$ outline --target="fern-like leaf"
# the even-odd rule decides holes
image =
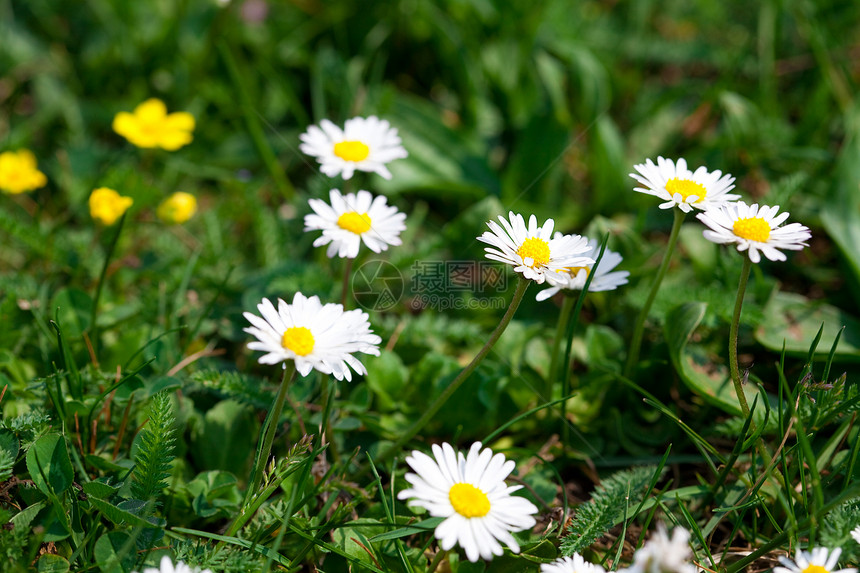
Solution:
[[[134,459],[135,465],[131,487],[132,494],[135,498],[148,501],[157,498],[167,484],[166,478],[170,475],[169,469],[174,457],[175,433],[175,419],[173,414],[169,395],[165,392],[161,392],[153,396],[148,423],[141,432],[138,449]]]
[[[570,556],[587,548],[624,518],[625,506],[630,513],[638,506],[656,470],[655,466],[643,466],[620,471],[603,481],[595,490],[591,499],[579,507],[567,531],[567,536],[562,540],[561,551],[564,556]]]

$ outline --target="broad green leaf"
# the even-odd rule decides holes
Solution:
[[[134,541],[126,532],[111,532],[100,537],[96,543],[94,552],[96,560],[102,573],[129,573],[134,565],[136,554],[136,549]]]
[[[142,527],[154,527],[154,525],[138,515],[133,510],[139,509],[141,505],[123,506],[118,506],[97,498],[93,497],[88,499],[92,505],[100,511],[112,522],[117,525],[127,524],[128,525]],[[131,502],[138,504],[143,504],[144,502],[137,500],[130,500],[122,504],[127,504]]]
[[[64,573],[70,570],[70,565],[67,559],[59,555],[51,554],[43,554],[36,562],[36,570],[40,573]]]
[[[249,465],[254,449],[248,445],[248,436],[257,435],[257,426],[250,407],[235,400],[223,400],[206,412],[201,424],[196,427],[192,435],[191,453],[198,466],[206,470],[220,469],[242,474]]]
[[[51,434],[39,438],[26,454],[26,465],[31,477],[38,489],[47,495],[58,495],[65,491],[72,483],[74,475],[72,466],[63,436],[56,434]]]
[[[860,224],[860,137],[854,134],[843,147],[835,170],[831,179],[833,183],[827,200],[823,201],[821,220],[824,228],[839,248],[854,274],[855,286],[860,286]]]
[[[88,496],[104,500],[116,493],[119,489],[121,485],[111,485],[98,480],[84,483],[82,486],[84,493]]]
[[[733,385],[726,365],[715,362],[708,357],[704,351],[688,344],[691,336],[706,314],[707,304],[698,302],[690,302],[677,307],[667,315],[664,327],[664,333],[672,362],[681,379],[688,388],[708,402],[731,414],[740,415],[741,411]],[[753,384],[747,384],[744,391],[750,405],[758,393]],[[756,411],[763,412],[763,408]]]
[[[364,379],[377,398],[378,407],[383,411],[392,410],[404,395],[408,377],[408,371],[400,358],[396,353],[383,350],[380,356],[368,362],[367,367],[368,372]]]
[[[857,360],[860,355],[860,321],[837,308],[818,301],[813,301],[794,293],[778,292],[768,301],[764,312],[766,319],[755,331],[755,338],[760,344],[774,351],[781,351],[784,342],[787,353],[802,356],[806,356],[815,337],[823,324],[824,330],[816,351],[815,356],[825,360],[840,329],[845,326],[834,356],[839,359],[848,359]]]

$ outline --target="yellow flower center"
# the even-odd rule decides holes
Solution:
[[[577,267],[569,267],[565,269],[572,277],[576,277],[580,271],[584,270],[586,273],[586,279],[589,274],[591,269],[588,267],[579,266]]]
[[[733,231],[736,236],[753,241],[766,242],[769,238],[771,229],[769,224],[763,219],[759,217],[743,218],[734,222],[733,227]]]
[[[309,354],[313,351],[315,343],[314,337],[309,329],[305,327],[290,327],[284,333],[282,339],[282,346],[286,349],[293,351],[297,356],[305,356]]]
[[[678,192],[686,203],[689,196],[694,195],[699,196],[695,203],[702,202],[706,195],[706,189],[702,184],[686,179],[673,178],[666,183],[666,189],[672,197]]]
[[[337,221],[338,226],[346,230],[359,235],[369,230],[371,226],[371,219],[366,212],[361,214],[353,211],[342,214]]]
[[[548,243],[542,239],[536,237],[532,237],[525,240],[521,246],[517,249],[516,253],[524,259],[532,259],[531,267],[540,266],[544,266],[549,263],[550,255],[550,251]]]
[[[472,485],[467,483],[457,483],[450,488],[449,493],[449,499],[455,511],[466,518],[481,517],[485,516],[491,509],[490,502],[486,494],[479,489]]]
[[[810,565],[801,571],[801,573],[831,573],[825,567],[818,565]]]
[[[359,141],[342,141],[344,142],[339,142],[334,145],[334,154],[344,160],[347,161],[357,162],[365,160],[368,156],[370,151],[369,147],[365,144]]]

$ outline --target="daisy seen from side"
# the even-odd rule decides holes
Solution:
[[[265,298],[257,307],[261,316],[246,312],[242,315],[253,325],[243,330],[258,339],[247,344],[249,349],[266,352],[258,361],[262,364],[275,364],[292,359],[299,373],[306,377],[312,369],[334,376],[338,380],[352,381],[351,369],[362,375],[367,374],[366,367],[352,354],[361,353],[379,356],[378,346],[382,339],[371,330],[367,314],[360,310],[343,311],[343,305],[330,303],[323,305],[317,296],[306,297],[297,291],[290,305],[279,298],[277,310],[271,301]]]
[[[387,120],[378,119],[375,115],[367,118],[356,117],[346,121],[343,130],[327,119],[322,120],[319,126],[312,125],[300,137],[300,150],[310,156],[315,157],[320,165],[320,170],[329,177],[342,176],[344,180],[350,179],[355,171],[374,172],[386,179],[393,178],[386,164],[394,160],[407,157],[408,153],[402,146],[397,129],[392,127]]]
[[[426,508],[431,516],[446,518],[434,530],[442,550],[449,550],[458,544],[463,548],[468,559],[473,562],[481,558],[489,560],[503,553],[502,542],[514,553],[519,553],[519,546],[511,533],[534,527],[537,508],[525,498],[511,495],[523,486],[507,486],[504,480],[515,469],[515,463],[500,453],[495,453],[476,441],[465,456],[447,443],[432,446],[433,457],[415,450],[405,460],[416,473],[407,473],[405,479],[413,487],[399,492],[398,499],[408,499],[408,505]]]
[[[811,234],[808,228],[798,223],[780,226],[789,216],[788,212],[777,214],[780,206],[748,205],[742,201],[721,206],[696,215],[698,219],[709,228],[703,232],[705,238],[715,243],[722,244],[736,243],[738,252],[748,251],[749,260],[755,263],[760,262],[762,253],[770,261],[785,261],[787,256],[780,250],[800,250],[806,246]]]
[[[46,185],[48,179],[37,167],[37,161],[35,155],[27,149],[22,149],[17,151],[7,151],[0,153],[0,191],[11,194],[18,194],[35,190]]]
[[[641,548],[634,553],[633,564],[624,572],[629,573],[697,573],[697,569],[691,561],[693,555],[689,545],[690,537],[690,532],[679,526],[675,526],[670,538],[665,527],[661,522],[655,532]]]
[[[401,245],[400,233],[406,229],[405,221],[406,215],[393,206],[388,205],[385,196],[373,196],[370,192],[362,190],[344,195],[337,189],[331,189],[330,194],[331,205],[320,199],[310,199],[309,204],[314,212],[305,216],[305,231],[321,230],[323,234],[313,242],[314,246],[328,245],[326,253],[328,257],[355,258],[362,242],[376,254],[386,250],[391,245]]]
[[[492,246],[485,248],[485,254],[487,258],[512,265],[515,271],[539,284],[546,282],[554,286],[562,286],[567,284],[569,276],[568,268],[583,267],[594,264],[594,259],[586,255],[589,250],[587,240],[579,235],[568,235],[558,234],[552,239],[554,222],[551,218],[539,227],[535,216],[531,214],[527,227],[522,215],[509,212],[509,217],[499,216],[500,225],[493,221],[486,222],[491,231],[486,231],[476,239]]]
[[[142,573],[212,573],[212,571],[208,569],[201,570],[198,568],[190,566],[181,561],[178,561],[174,564],[170,557],[166,556],[162,557],[158,568],[148,567],[144,569]]]
[[[774,567],[773,572],[776,573],[857,573],[857,568],[851,568],[835,569],[839,558],[841,554],[841,548],[837,548],[832,550],[823,547],[819,547],[807,552],[798,550],[793,561],[785,557],[780,557],[779,559],[783,566]]]
[[[601,565],[588,562],[579,553],[574,553],[572,556],[560,558],[551,563],[540,564],[540,573],[605,573],[605,569]]]
[[[665,201],[658,206],[662,209],[669,209],[676,206],[687,214],[694,209],[705,210],[740,198],[740,195],[727,193],[734,188],[735,178],[728,174],[723,175],[720,169],[710,172],[702,165],[694,171],[689,170],[685,159],[680,158],[676,162],[659,156],[656,165],[649,157],[644,164],[638,164],[633,167],[637,172],[629,175],[644,187],[634,187],[635,191],[653,195]]]
[[[589,287],[589,292],[598,292],[612,290],[628,283],[629,271],[612,271],[624,260],[619,253],[606,249],[596,268],[594,264],[575,267],[569,267],[565,269],[567,275],[564,283],[552,286],[536,294],[536,300],[541,301],[548,299],[563,289],[572,290],[582,290],[590,273],[595,274]],[[583,237],[587,242],[588,249],[583,255],[596,260],[600,250],[598,240]],[[556,232],[554,239],[561,239],[563,234]]]

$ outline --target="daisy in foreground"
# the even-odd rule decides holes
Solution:
[[[380,337],[372,333],[367,314],[359,310],[344,311],[341,304],[322,304],[317,296],[307,297],[297,292],[291,305],[280,299],[277,308],[265,297],[257,307],[263,318],[246,311],[243,315],[254,326],[243,329],[258,339],[248,344],[248,349],[266,352],[258,361],[262,364],[275,364],[288,360],[293,360],[298,371],[305,377],[312,369],[332,375],[337,379],[351,381],[352,375],[349,367],[362,375],[368,373],[362,363],[351,354],[359,352],[379,356]]]
[[[529,529],[536,524],[533,514],[537,513],[537,508],[525,498],[511,495],[523,486],[507,486],[504,480],[514,469],[515,463],[500,453],[494,455],[489,448],[482,449],[482,443],[476,441],[465,456],[446,443],[432,446],[434,458],[416,450],[405,460],[416,473],[407,473],[405,478],[413,487],[398,493],[398,499],[409,499],[408,505],[426,508],[431,516],[446,518],[434,531],[442,550],[451,550],[457,543],[464,549],[469,560],[475,562],[480,557],[488,560],[503,554],[502,541],[514,553],[519,553],[519,546],[510,533]]]
[[[401,141],[396,128],[392,128],[388,121],[372,116],[366,118],[356,117],[346,121],[343,131],[327,119],[322,120],[319,127],[312,125],[300,137],[300,150],[316,159],[321,165],[320,170],[329,177],[342,176],[344,180],[350,179],[356,170],[367,172],[374,172],[386,179],[391,179],[392,175],[385,165],[393,160],[407,157],[408,153],[401,145]]]
[[[355,258],[362,242],[376,254],[388,249],[389,245],[401,245],[400,233],[407,228],[404,223],[406,216],[393,206],[389,206],[384,196],[375,197],[367,191],[361,190],[356,194],[350,193],[343,196],[338,189],[331,189],[330,194],[331,205],[319,199],[309,199],[309,204],[314,212],[305,216],[305,231],[322,230],[323,234],[313,242],[313,246],[329,245],[326,253],[328,257]]]
[[[525,278],[533,280],[539,284],[547,282],[554,286],[564,287],[568,282],[570,275],[567,269],[592,265],[596,262],[586,254],[590,251],[586,238],[576,235],[563,235],[559,233],[552,239],[554,220],[548,219],[544,225],[538,227],[536,217],[531,214],[527,228],[522,215],[509,212],[508,218],[499,215],[500,226],[492,220],[487,223],[491,231],[482,233],[477,239],[492,246],[485,248],[486,258],[513,265],[516,272],[522,273]]]
[[[643,546],[635,552],[633,563],[625,572],[630,573],[697,573],[697,568],[691,563],[692,553],[689,545],[690,535],[689,531],[679,526],[675,526],[670,539],[664,525],[660,523],[657,530]]]
[[[540,573],[605,573],[605,569],[600,564],[593,564],[587,561],[578,553],[574,553],[572,557],[563,557],[551,563],[541,565],[540,569]]]
[[[693,172],[687,168],[686,160],[681,158],[676,162],[659,156],[656,166],[651,159],[647,159],[645,164],[634,165],[637,172],[629,175],[645,187],[634,188],[634,190],[655,196],[666,201],[658,206],[662,209],[669,209],[676,206],[685,213],[689,213],[694,208],[704,210],[721,205],[727,202],[739,199],[740,195],[727,193],[734,188],[735,178],[728,174],[723,175],[720,170],[709,172],[703,165]]]
[[[785,567],[774,567],[774,573],[857,573],[857,568],[834,569],[841,554],[841,548],[830,550],[826,548],[820,547],[808,552],[798,550],[794,562],[785,557],[778,558]]]
[[[536,300],[543,301],[553,296],[562,289],[575,290],[582,290],[590,273],[595,273],[589,288],[589,292],[596,292],[614,290],[619,286],[627,284],[630,273],[626,271],[619,271],[611,272],[624,260],[619,253],[606,249],[595,270],[594,264],[576,267],[569,267],[565,269],[566,276],[566,284],[555,285],[536,294]],[[599,253],[599,244],[597,240],[582,237],[587,241],[588,250],[582,254],[587,257],[596,258]],[[562,233],[556,232],[554,239],[559,239],[563,237]]]
[[[175,564],[172,561],[169,556],[162,556],[160,563],[159,568],[145,568],[142,573],[212,573],[211,570],[207,569],[201,571],[199,568],[193,568],[180,561]]]
[[[706,211],[696,216],[710,229],[703,232],[705,238],[719,244],[737,243],[738,252],[748,251],[749,258],[754,264],[760,261],[760,250],[770,261],[784,261],[787,257],[778,249],[799,250],[806,246],[811,234],[808,228],[798,223],[793,223],[779,227],[789,216],[788,211],[778,215],[779,206],[770,207],[754,204],[749,206],[742,201]]]

